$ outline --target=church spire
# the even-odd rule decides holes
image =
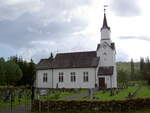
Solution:
[[[104,14],[103,25],[101,29],[102,31],[102,29],[106,29],[110,30],[110,28],[107,23],[106,12],[105,14],[106,9],[104,8]],[[105,7],[107,6],[103,6]]]

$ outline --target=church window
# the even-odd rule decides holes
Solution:
[[[88,82],[88,78],[89,80],[88,76],[88,72],[83,72],[83,82]]]
[[[71,72],[71,82],[76,82],[76,79],[75,72]]]
[[[59,72],[59,82],[63,82],[63,78],[64,80],[63,76],[63,72]]]
[[[47,73],[44,73],[43,76],[43,83],[47,82],[48,80]]]

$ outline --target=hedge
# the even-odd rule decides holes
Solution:
[[[32,104],[32,111],[44,112],[53,111],[90,111],[88,110],[93,111],[124,111],[137,110],[146,109],[150,109],[150,98],[147,98],[143,99],[137,99],[119,100],[104,101],[94,100],[90,100],[92,101],[86,100],[88,101],[82,100],[50,100],[34,100]]]

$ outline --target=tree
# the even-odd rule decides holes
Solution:
[[[35,81],[36,70],[35,65],[32,59],[31,60],[29,64],[28,71],[28,75],[30,79],[29,80],[29,85],[32,86],[33,86],[33,85]]]
[[[54,58],[53,55],[52,51],[49,58],[52,59]]]
[[[4,58],[0,58],[0,85],[4,85],[6,83],[4,82],[5,76],[5,67],[4,69],[5,62]]]
[[[131,67],[131,71],[130,78],[132,80],[134,80],[135,76],[134,63],[132,58],[131,60],[131,64],[130,62]]]
[[[119,69],[117,73],[117,77],[119,77],[117,79],[119,83],[122,83],[123,85],[127,85],[128,80],[128,76],[127,72],[122,69]]]
[[[9,85],[15,85],[17,81],[19,81],[20,80],[22,76],[22,72],[18,65],[14,62],[12,61],[7,61],[5,64],[5,80],[8,86]]]
[[[146,61],[145,64],[145,78],[148,82],[149,86],[150,84],[150,61],[148,57],[147,57],[145,61]]]
[[[144,58],[142,56],[140,59],[140,74],[142,78],[144,78],[146,74],[146,72],[145,67],[146,67]]]

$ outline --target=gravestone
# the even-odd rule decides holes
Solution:
[[[43,96],[48,94],[48,91],[45,89],[41,89],[39,93],[40,93],[40,96]]]

